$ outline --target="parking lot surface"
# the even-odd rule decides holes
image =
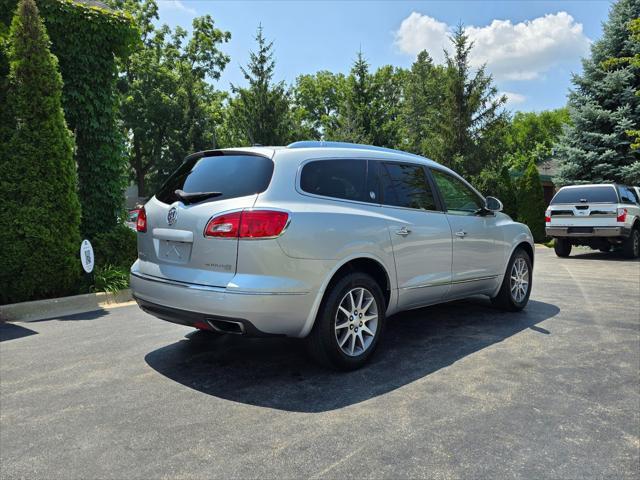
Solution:
[[[300,342],[288,339],[209,338],[206,334],[188,335],[192,330],[152,318],[134,306],[37,322],[0,325],[0,478],[293,478],[418,478],[571,478],[588,477],[637,478],[640,465],[640,262],[580,249],[568,259],[557,259],[551,249],[537,248],[533,295],[525,312],[507,313],[496,311],[482,298],[417,310],[392,317],[373,362],[359,372],[335,373],[320,369],[308,359]]]

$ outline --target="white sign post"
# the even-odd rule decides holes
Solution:
[[[94,268],[94,252],[91,243],[86,238],[82,243],[80,249],[80,256],[83,269],[87,273],[91,273]]]

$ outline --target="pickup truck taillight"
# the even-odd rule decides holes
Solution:
[[[546,223],[550,223],[551,221],[551,211],[552,210],[548,209],[545,212],[545,221]]]
[[[627,210],[626,208],[618,208],[617,211],[617,222],[626,222]]]
[[[285,228],[289,219],[289,215],[285,212],[268,210],[244,210],[242,211],[229,213],[220,215],[211,219],[206,226],[204,234],[207,237],[240,238],[266,238],[279,236]]]
[[[139,210],[136,225],[136,230],[143,233],[147,231],[147,222],[146,211],[144,207],[143,207]]]

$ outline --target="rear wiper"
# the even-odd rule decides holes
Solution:
[[[218,191],[202,192],[197,192],[187,193],[182,190],[178,189],[174,191],[175,195],[186,204],[195,203],[211,198],[214,198],[223,195],[223,193]]]

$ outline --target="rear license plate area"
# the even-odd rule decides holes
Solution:
[[[158,253],[159,259],[169,262],[176,263],[185,263],[189,261],[190,257],[192,244],[187,242],[182,242],[167,240],[159,240],[159,248]]]
[[[588,234],[593,233],[593,227],[568,227],[568,232],[569,234],[574,233],[579,233]]]

